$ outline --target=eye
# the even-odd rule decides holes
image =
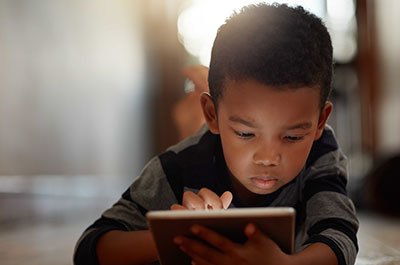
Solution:
[[[255,134],[251,133],[238,131],[234,130],[234,133],[241,138],[245,139],[249,139],[255,136],[253,135]]]
[[[285,140],[289,142],[296,142],[300,141],[304,139],[304,136],[285,136]]]

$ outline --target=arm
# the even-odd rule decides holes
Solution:
[[[105,233],[99,240],[96,249],[99,262],[102,265],[113,265],[118,264],[122,265],[147,264],[154,262],[158,259],[155,245],[151,234],[149,230],[128,232],[115,230]]]
[[[305,233],[300,233],[307,236],[301,240],[304,246],[310,244],[321,243],[326,245],[334,252],[339,264],[344,265],[354,264],[358,249],[357,237],[358,223],[354,206],[347,195],[346,188],[346,179],[345,174],[337,173],[341,171],[334,172],[327,170],[323,173],[320,168],[316,167],[311,169],[319,172],[308,179],[304,188],[305,221],[302,228]]]
[[[130,224],[123,220],[124,216],[121,212],[122,208],[121,204],[124,199],[121,199],[118,203],[104,213],[102,217],[99,219],[84,232],[77,244],[74,255],[74,265],[105,265],[109,264],[118,265],[131,264],[129,265],[140,264],[147,264],[156,261],[158,258],[154,242],[150,232],[144,225],[145,219],[136,212],[132,209],[129,209],[130,215],[125,217],[133,219]],[[127,213],[128,206],[125,206],[123,210]],[[109,218],[114,214],[115,218]]]
[[[156,158],[149,162],[141,174],[121,197],[110,209],[106,210],[98,220],[87,229],[80,238],[76,245],[74,256],[74,265],[96,265],[111,264],[118,265],[120,261],[123,264],[144,264],[140,262],[149,262],[157,260],[157,254],[155,250],[154,243],[149,232],[147,231],[148,227],[145,215],[149,209],[168,209],[176,200],[175,196],[169,185],[165,176],[161,171],[160,160]]]
[[[301,206],[297,214],[300,220],[305,220],[298,225],[299,232],[296,238],[296,245],[297,249],[301,249],[311,244],[319,243],[326,244],[335,254],[339,265],[354,265],[358,250],[357,236],[358,222],[355,209],[353,203],[347,195],[346,184],[347,186],[347,160],[336,141],[332,129],[327,125],[324,132],[319,140],[315,142],[307,162],[308,165],[301,179]]]
[[[151,234],[149,230],[126,232],[128,231],[112,230],[101,235],[96,246],[96,252],[100,265],[112,265],[116,264],[123,265],[146,264],[156,261],[158,259],[156,247]],[[171,207],[172,210],[183,210],[220,209],[227,209],[232,200],[232,195],[230,192],[226,192],[220,197],[210,190],[205,188],[202,188],[197,195],[190,191],[185,192],[183,196],[182,205],[174,204]]]
[[[336,265],[338,264],[338,262],[335,254],[331,249],[330,247],[322,243],[315,243],[310,245],[306,248],[304,250],[292,255],[292,263],[290,264],[296,264],[300,265],[303,264],[308,265],[313,264]]]

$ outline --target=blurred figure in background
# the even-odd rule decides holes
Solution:
[[[186,94],[174,107],[172,111],[172,116],[178,131],[179,139],[181,140],[185,138],[199,130],[204,123],[205,125],[205,120],[203,114],[200,104],[200,97],[203,92],[209,92],[208,83],[208,68],[204,66],[200,65],[195,65],[193,66],[189,66],[183,69],[182,72],[187,78],[190,81],[188,86],[191,87],[185,89]]]
[[[395,216],[400,216],[400,191],[399,193],[400,181],[399,175],[400,173],[400,154],[396,155],[384,160],[375,167],[371,171],[366,177],[364,187],[361,191],[360,196],[360,202],[361,206],[378,212],[384,214]]]

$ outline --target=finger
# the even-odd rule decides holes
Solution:
[[[199,256],[193,256],[192,259],[191,265],[216,265],[214,264],[213,264],[207,261],[203,258]]]
[[[203,199],[201,197],[190,191],[185,191],[187,192],[184,192],[182,203],[183,206],[190,210],[204,210],[205,208],[205,203]]]
[[[181,205],[177,204],[173,204],[170,208],[170,210],[188,210],[188,209]]]
[[[212,246],[219,250],[223,253],[232,253],[237,246],[237,244],[231,241],[225,237],[205,227],[199,225],[195,225],[191,228],[191,232],[197,237],[203,240],[208,243]]]
[[[223,258],[223,254],[219,252],[215,249],[197,240],[188,238],[186,237],[179,236],[175,238],[174,239],[174,243],[178,245],[182,251],[192,258],[193,260],[200,262],[203,264],[209,262],[213,265],[215,263],[209,261],[214,261],[219,260]]]
[[[205,204],[205,209],[210,209],[214,210],[219,209],[223,209],[223,204],[220,198],[217,194],[210,190],[206,188],[202,188],[198,193],[197,195],[201,198],[202,198]]]
[[[244,232],[246,236],[247,236],[249,240],[258,244],[265,244],[266,241],[270,239],[258,229],[260,228],[258,228],[255,224],[249,223],[251,224],[246,225]]]
[[[232,201],[233,197],[232,193],[228,191],[225,192],[221,195],[220,200],[222,201],[223,209],[227,209],[230,205]]]

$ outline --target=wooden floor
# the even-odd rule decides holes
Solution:
[[[400,219],[395,219],[381,216],[376,214],[368,213],[359,213],[360,225],[360,229],[358,235],[360,249],[356,265],[400,265]]]
[[[54,265],[58,264],[63,265],[72,264],[72,255],[74,244],[84,228],[98,216],[101,211],[97,206],[98,202],[88,198],[74,198],[38,195],[14,194],[4,193],[0,195],[0,264],[5,265],[18,265],[22,264],[39,265]],[[73,209],[74,205],[78,205],[78,209]]]
[[[0,176],[0,265],[68,265],[72,264],[72,255],[75,242],[81,233],[101,212],[118,198],[119,194],[112,188],[106,184],[107,193],[102,190],[92,190],[91,196],[82,196],[86,193],[71,192],[71,187],[64,185],[51,187],[59,182],[48,185],[47,179],[41,179],[37,182],[45,181],[47,185],[40,185],[34,181],[13,183],[10,185],[9,177],[5,182]],[[375,214],[360,212],[360,230],[358,235],[359,239],[360,250],[356,265],[395,265],[400,264],[400,220],[385,218]],[[96,181],[91,182],[86,179],[81,186],[86,186],[90,190],[93,185],[102,186]],[[41,188],[33,189],[35,185],[41,187],[46,186],[50,189],[45,192]],[[66,182],[71,182],[68,178]],[[97,192],[97,196],[93,196]]]

